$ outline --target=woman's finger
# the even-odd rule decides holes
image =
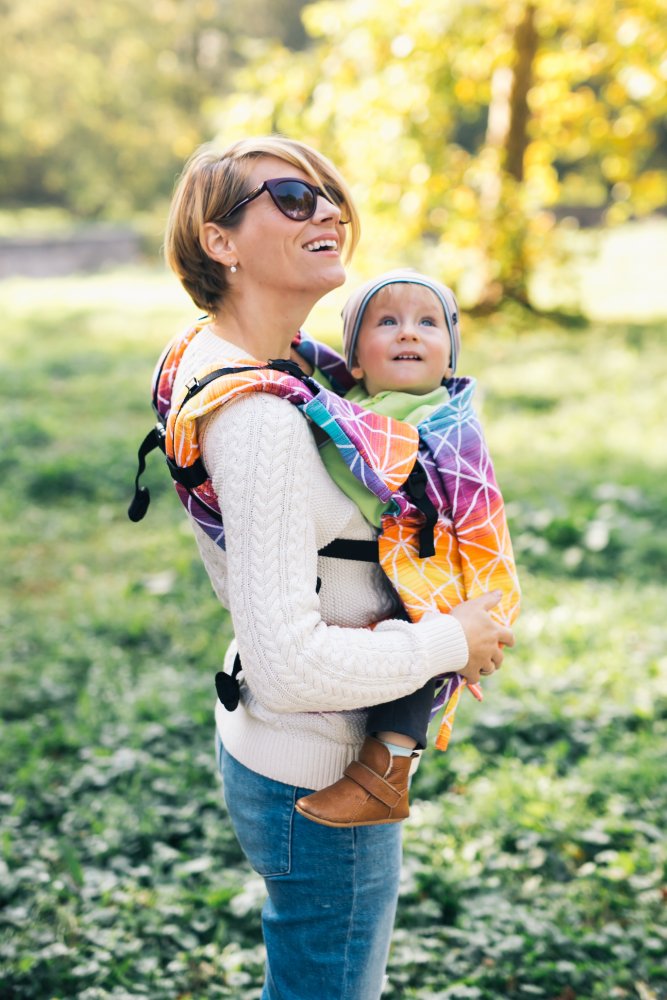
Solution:
[[[515,639],[513,631],[509,627],[503,626],[499,626],[499,641],[502,645],[512,647],[515,645]]]

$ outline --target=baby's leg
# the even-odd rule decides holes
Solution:
[[[387,745],[392,752],[401,755],[400,751],[405,750],[409,752],[406,755],[417,746],[417,741],[401,733],[390,731],[382,730],[373,734],[379,740]]]
[[[409,815],[408,789],[412,765],[418,762],[419,753],[413,748],[426,746],[427,728],[434,697],[435,682],[430,682],[422,690],[397,701],[372,708],[369,713],[366,738],[360,752],[359,759],[348,766],[343,777],[333,785],[298,800],[295,806],[298,812],[317,823],[335,827],[350,827],[399,822]]]
[[[422,688],[412,694],[391,702],[372,707],[369,711],[366,728],[367,735],[374,736],[383,742],[407,749],[422,749],[426,746],[428,725],[435,694],[435,681],[431,680]]]

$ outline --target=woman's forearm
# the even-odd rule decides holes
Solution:
[[[312,463],[320,461],[305,419],[285,401],[259,395],[235,404],[218,414],[206,432],[205,459],[221,502],[225,526],[229,604],[246,680],[257,698],[269,709],[280,712],[349,710],[387,701],[415,691],[435,674],[464,667],[468,657],[467,643],[460,624],[448,616],[436,616],[415,625],[395,620],[383,622],[372,630],[328,625],[322,620],[317,593],[317,538],[311,500]]]

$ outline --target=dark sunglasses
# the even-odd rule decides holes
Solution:
[[[284,216],[295,221],[306,221],[314,216],[319,196],[339,208],[343,209],[345,200],[341,192],[334,187],[319,188],[308,182],[295,178],[280,178],[266,180],[215,222],[224,222],[246,205],[267,191],[276,206]],[[341,219],[341,223],[350,221]]]

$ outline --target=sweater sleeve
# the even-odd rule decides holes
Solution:
[[[316,524],[310,501],[314,463],[321,462],[306,420],[295,407],[267,394],[256,393],[222,408],[209,422],[204,437],[204,457],[223,511],[226,542],[229,607],[246,680],[256,698],[273,712],[341,711],[369,706],[414,692],[437,674],[462,668],[468,660],[467,644],[461,626],[452,616],[433,615],[416,624],[395,620],[385,621],[371,629],[327,625],[321,618],[317,593],[317,555]]]

